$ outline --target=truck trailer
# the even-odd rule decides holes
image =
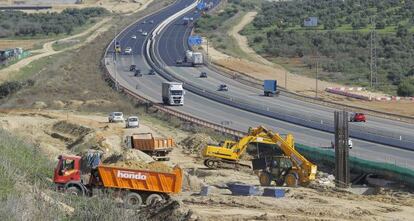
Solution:
[[[264,91],[264,96],[272,96],[277,95],[279,94],[279,90],[277,88],[277,80],[264,80],[264,85],[263,83]]]
[[[150,133],[135,133],[130,136],[127,136],[127,145],[131,148],[139,150],[151,156],[154,160],[165,161],[169,160],[168,154],[172,151],[175,144],[174,140],[171,138],[161,138],[155,137]]]
[[[183,83],[177,82],[163,82],[162,85],[162,100],[164,104],[169,105],[179,106],[180,105],[184,105],[184,96],[185,92],[183,88]]]
[[[128,208],[136,208],[143,205],[150,205],[155,202],[165,200],[169,198],[169,194],[180,193],[182,184],[182,170],[177,166],[173,168],[171,173],[114,166],[101,164],[99,155],[93,155],[89,158],[82,158],[79,156],[72,156],[60,155],[58,158],[58,163],[54,171],[54,182],[58,190],[62,190],[73,195],[92,196],[100,192],[109,190],[113,191],[113,196],[123,199],[124,205]]]
[[[185,56],[184,60],[186,63],[190,63],[193,66],[202,65],[203,63],[203,54],[200,52],[194,52],[190,50],[187,50]]]

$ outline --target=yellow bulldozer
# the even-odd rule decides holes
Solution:
[[[228,140],[221,143],[220,146],[209,146],[205,147],[202,153],[204,160],[204,166],[211,168],[219,168],[226,164],[242,165],[239,162],[242,155],[246,152],[247,148],[251,143],[270,144],[277,147],[276,149],[264,148],[258,149],[255,155],[255,159],[252,160],[253,170],[259,174],[259,180],[261,185],[266,186],[270,185],[273,180],[278,185],[296,186],[299,184],[303,186],[307,185],[310,181],[314,180],[316,175],[317,166],[310,162],[295,149],[293,135],[287,134],[285,139],[280,135],[261,126],[256,128],[250,128],[248,134],[237,141]]]

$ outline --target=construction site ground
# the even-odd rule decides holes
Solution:
[[[306,95],[311,97],[315,97],[316,82],[315,78],[305,76],[291,73],[279,64],[273,63],[258,54],[249,46],[247,38],[238,33],[253,20],[257,13],[253,11],[248,13],[240,20],[241,21],[226,33],[236,41],[239,47],[250,59],[232,57],[214,48],[214,44],[209,44],[208,54],[211,61],[220,67],[247,75],[260,80],[273,79],[278,80],[279,86],[284,87],[291,91],[302,95]],[[379,111],[388,112],[412,117],[414,114],[413,101],[391,101],[387,102],[381,101],[364,101],[325,92],[325,88],[330,87],[350,87],[341,84],[318,80],[318,97],[328,101],[364,108],[367,108]],[[371,95],[381,96],[384,94],[371,92]],[[206,43],[201,46],[206,50]]]
[[[29,142],[37,143],[44,154],[51,160],[56,160],[56,156],[63,153],[73,154],[84,151],[89,148],[99,149],[109,154],[125,151],[123,141],[124,137],[133,133],[151,132],[156,136],[173,137],[179,145],[170,155],[171,160],[165,163],[171,166],[177,164],[186,171],[183,187],[183,193],[173,197],[182,203],[181,209],[191,210],[193,214],[190,219],[195,220],[297,220],[411,220],[414,215],[414,199],[413,194],[395,189],[378,188],[376,194],[367,196],[354,194],[347,191],[336,189],[330,185],[320,184],[316,182],[309,187],[289,188],[284,187],[287,196],[278,199],[269,197],[257,196],[232,196],[228,189],[223,188],[228,182],[240,182],[253,185],[259,185],[256,175],[247,169],[239,170],[229,169],[211,170],[204,167],[199,152],[201,147],[212,140],[206,135],[200,134],[196,135],[160,124],[150,119],[141,119],[140,128],[130,129],[125,129],[123,123],[107,123],[107,116],[97,113],[83,113],[48,110],[1,110],[0,115],[0,127],[22,137]],[[199,190],[206,185],[214,186],[211,194],[207,196],[199,196]],[[146,157],[140,155],[133,160],[139,162],[144,162]],[[198,148],[192,150],[192,146]]]

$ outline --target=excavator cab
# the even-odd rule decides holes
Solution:
[[[255,171],[259,171],[259,181],[262,186],[270,186],[272,181],[275,181],[277,186],[282,186],[285,182],[289,186],[288,182],[286,181],[286,177],[291,171],[293,167],[293,164],[289,156],[280,155],[278,156],[274,156],[254,159],[252,160],[253,170]]]

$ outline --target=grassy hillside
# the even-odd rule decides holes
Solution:
[[[94,21],[90,19],[105,15],[109,12],[102,8],[85,8],[83,9],[66,9],[59,13],[34,13],[32,14],[19,11],[0,11],[0,38],[28,38],[30,39],[44,37],[52,35],[71,34],[74,32],[78,32],[87,26],[92,25]]]
[[[375,28],[377,33],[376,41],[377,53],[378,89],[391,93],[406,96],[414,96],[414,66],[412,62],[414,55],[414,1],[410,0],[402,1],[397,0],[361,1],[354,0],[342,1],[319,1],[306,0],[302,1],[270,2],[262,2],[260,12],[251,25],[246,28],[242,33],[248,36],[251,45],[259,53],[272,59],[288,59],[287,63],[292,67],[301,67],[304,73],[315,68],[315,57],[319,57],[319,63],[322,68],[321,79],[355,85],[368,86],[370,79],[370,31]],[[318,26],[313,28],[303,27],[304,19],[311,16],[318,17]],[[371,25],[371,18],[376,22]]]

